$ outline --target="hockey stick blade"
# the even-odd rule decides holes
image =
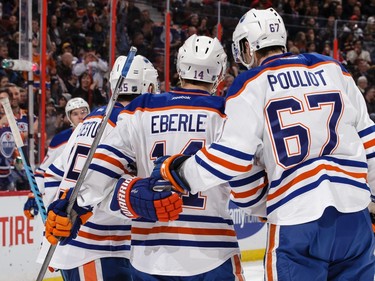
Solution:
[[[26,158],[27,153],[26,148],[24,144],[19,130],[8,98],[2,98],[0,101],[2,104],[15,142],[17,148],[20,154],[23,164],[30,186],[31,190],[34,195],[38,208],[38,210],[41,215],[42,220],[44,224],[45,222],[47,214],[42,198],[42,195],[38,187],[29,161],[27,157]]]
[[[72,211],[73,206],[76,201],[78,194],[87,173],[88,169],[97,147],[104,132],[105,128],[118,97],[119,93],[119,89],[127,75],[134,58],[138,48],[132,46],[129,52],[123,68],[122,70],[122,74],[117,82],[113,93],[102,121],[100,125],[97,133],[92,144],[84,165],[77,180],[75,187],[73,189],[68,205],[67,209],[67,213],[73,225],[76,219],[76,215]],[[50,245],[50,246],[37,278],[36,281],[42,281],[57,246],[58,245]]]

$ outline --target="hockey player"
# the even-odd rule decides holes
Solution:
[[[76,239],[72,240],[62,240],[51,261],[50,266],[61,270],[65,281],[103,280],[114,281],[120,280],[122,281],[131,280],[129,265],[130,236],[131,220],[109,216],[97,208],[91,217],[89,212],[85,218],[79,218],[83,221],[88,219],[87,223],[81,228]],[[77,128],[68,143],[60,158],[53,162],[46,171],[46,186],[55,186],[54,194],[59,193],[56,189],[63,190],[74,187],[99,127],[106,111],[106,106],[94,110]],[[147,92],[153,93],[158,92],[157,72],[149,60],[142,56],[138,55],[134,59],[127,75],[119,89],[119,96],[111,114],[108,123],[102,125],[106,127],[102,137],[108,134],[115,126],[119,114],[130,101],[142,93]],[[113,93],[126,60],[126,56],[119,56],[116,61],[110,74],[110,84]],[[50,243],[57,244],[57,239],[52,235],[53,227],[49,223],[50,211],[46,224],[46,237]],[[49,205],[49,210],[57,213],[55,206],[62,201],[58,200]],[[110,171],[110,175],[116,178],[121,176]],[[109,188],[103,183],[99,186],[103,189]],[[126,172],[134,172],[130,166]],[[41,256],[39,261],[43,261]],[[63,203],[68,201],[64,199]]]
[[[193,35],[187,39],[178,52],[177,67],[181,82],[181,88],[176,88],[169,92],[158,95],[142,95],[131,103],[122,114],[117,126],[99,147],[91,165],[78,201],[81,206],[96,204],[101,201],[100,208],[107,208],[109,212],[133,218],[131,236],[131,258],[133,281],[157,280],[214,280],[219,281],[244,280],[240,259],[240,252],[232,220],[227,208],[231,190],[228,185],[222,185],[217,189],[192,195],[188,193],[182,195],[183,209],[176,221],[174,216],[167,217],[157,213],[142,200],[142,194],[152,180],[139,178],[149,176],[154,166],[153,161],[162,155],[180,152],[190,155],[205,145],[218,139],[226,118],[224,114],[224,98],[213,95],[226,70],[227,57],[219,41],[215,38]],[[105,171],[111,171],[120,174],[132,161],[136,162],[138,178],[122,178],[117,182]],[[100,189],[99,183],[116,184],[114,190],[103,200],[106,193]],[[93,196],[92,190],[102,191]]]
[[[66,115],[71,125],[71,127],[59,133],[53,137],[50,143],[48,148],[47,153],[42,162],[35,172],[35,178],[39,191],[44,195],[43,199],[45,206],[51,203],[54,197],[53,193],[51,198],[51,196],[46,196],[45,192],[45,188],[44,181],[45,171],[53,161],[59,157],[64,149],[68,141],[74,130],[77,126],[83,120],[86,115],[90,113],[90,109],[88,103],[81,98],[73,98],[68,101],[65,110]],[[38,212],[38,208],[33,194],[30,193],[26,202],[24,206],[24,212],[25,216],[29,219],[33,219]]]
[[[265,280],[373,280],[375,267],[374,258],[374,241],[368,209],[371,194],[375,196],[375,126],[368,116],[364,100],[352,77],[340,63],[329,57],[313,53],[296,55],[285,53],[286,32],[283,20],[273,8],[265,10],[250,9],[240,20],[233,34],[233,56],[249,69],[237,77],[229,90],[225,111],[227,119],[221,138],[216,142],[202,149],[193,157],[177,155],[158,159],[153,176],[170,180],[177,190],[198,194],[234,177],[251,171],[254,163],[263,165],[268,175],[269,185],[266,189],[267,201],[268,238],[265,259]]]

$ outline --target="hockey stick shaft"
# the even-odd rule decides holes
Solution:
[[[67,214],[68,214],[73,225],[76,219],[76,215],[72,214],[72,209],[84,180],[93,157],[97,147],[104,132],[105,128],[118,97],[120,87],[123,83],[127,75],[134,58],[137,51],[136,47],[131,47],[124,65],[121,75],[116,84],[115,89],[110,100],[108,105],[103,119],[96,135],[92,144],[84,165],[77,180],[76,184],[69,199],[67,210]],[[36,281],[42,281],[53,255],[57,245],[50,245],[50,246],[37,278]]]
[[[88,169],[98,145],[104,132],[112,111],[117,100],[119,93],[119,89],[123,82],[126,77],[131,65],[137,51],[136,47],[131,47],[126,60],[123,68],[122,73],[116,84],[115,90],[114,91],[107,107],[106,112],[96,136],[95,137],[86,160],[84,166],[81,171],[76,184],[69,200],[69,204],[67,208],[67,213],[70,214],[77,197],[80,189],[87,173]]]
[[[29,161],[27,157],[26,158],[27,153],[27,149],[23,142],[22,138],[17,125],[16,120],[12,111],[9,99],[8,98],[4,98],[0,100],[2,104],[12,133],[15,141],[15,143],[21,157],[31,190],[34,195],[43,223],[45,222],[47,215],[45,207],[42,199],[42,195],[38,187]]]

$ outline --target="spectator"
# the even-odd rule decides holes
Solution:
[[[307,53],[315,53],[316,51],[316,45],[314,41],[311,41],[307,43]]]
[[[63,109],[65,109],[65,107],[67,103],[71,98],[72,97],[71,94],[67,93],[64,93],[59,97],[57,107]]]
[[[88,1],[86,7],[86,12],[84,16],[82,17],[83,25],[85,30],[93,30],[94,28],[95,22],[96,24],[99,20],[98,16],[96,13],[95,7],[95,3],[91,1]]]
[[[98,16],[98,21],[102,26],[105,33],[109,32],[110,16],[110,12],[108,4],[107,6],[104,6],[102,10],[102,14]]]
[[[135,21],[139,21],[140,23],[141,15],[141,10],[134,4],[135,2],[134,0],[130,0],[124,3],[128,3],[127,4],[125,7],[125,14],[127,18],[126,25],[129,27],[128,32],[129,35],[131,38],[138,27],[133,24]]]
[[[7,75],[5,74],[3,75],[1,75],[0,78],[0,85],[1,89],[3,87],[5,87],[5,85],[9,83],[9,79]]]
[[[187,29],[181,30],[181,41],[183,42],[192,35],[195,34],[199,35],[198,34],[198,30],[195,26],[191,25],[187,27],[185,28]]]
[[[93,108],[106,104],[106,100],[105,99],[102,95],[97,86],[97,82],[93,80],[91,75],[90,75],[88,71],[85,71],[79,78],[79,87],[75,89],[72,93],[72,98],[79,97],[83,98],[86,102],[87,100],[91,108]]]
[[[46,82],[50,82],[51,77],[50,76],[56,73],[56,62],[53,58],[53,54],[54,53],[50,52],[46,54],[45,54],[47,58],[46,60],[47,65],[46,70]],[[32,41],[32,50],[33,48],[32,55],[32,61],[39,66],[41,65],[41,59],[40,61],[41,56],[40,51],[39,42],[37,38],[33,38]],[[34,71],[33,80],[34,78],[34,85],[35,89],[41,88],[40,87],[40,71]],[[26,72],[24,76],[24,77],[26,81],[27,74]]]
[[[294,41],[294,45],[298,48],[300,53],[306,52],[306,45],[307,43],[306,38],[306,34],[304,32],[300,31],[296,34]]]
[[[20,32],[16,31],[18,32],[16,32],[12,34],[12,38],[9,41],[7,45],[8,47],[9,53],[9,57],[13,59],[19,59],[19,51],[20,45],[19,47],[20,36]]]
[[[16,158],[13,166],[11,172],[12,179],[15,187],[15,190],[30,190],[30,186],[28,180],[26,172],[23,165],[22,160],[20,156],[17,156]]]
[[[295,0],[289,0],[291,1],[286,1],[283,5],[283,9],[286,14],[285,18],[285,22],[289,27],[289,31],[292,37],[293,36],[299,31],[300,21],[301,21],[300,16],[297,5]]]
[[[78,53],[79,49],[84,48],[86,44],[85,35],[86,37],[86,30],[84,29],[82,17],[77,16],[73,21],[73,23],[70,27],[68,31],[67,37],[69,40],[69,42],[74,42],[74,48],[73,52],[74,54]]]
[[[136,32],[133,34],[132,41],[132,46],[135,46],[137,49],[137,54],[144,56],[149,56],[152,52],[152,48],[150,44],[146,41],[142,32]]]
[[[342,36],[341,37],[342,39],[340,40],[344,43],[342,43],[340,49],[342,50],[346,60],[347,58],[347,53],[353,50],[354,50],[354,41],[355,43],[354,34],[351,32],[344,32]]]
[[[20,96],[19,94],[19,105],[22,111],[23,110],[27,110],[28,108],[28,93],[25,88],[21,87],[19,89]]]
[[[73,62],[73,56],[70,52],[66,52],[62,54],[58,62],[57,63],[57,74],[64,84],[67,84],[69,79],[70,78],[72,74]]]
[[[147,46],[151,46],[153,41],[154,34],[153,33],[154,22],[150,19],[145,19],[147,20],[143,20],[142,23],[141,32],[143,33],[144,37],[145,43]]]
[[[363,37],[363,30],[359,27],[358,18],[359,20],[358,16],[354,15],[352,16],[351,16],[349,21],[344,25],[344,27],[343,31],[345,32],[349,32],[353,33],[355,39],[359,39]]]
[[[375,85],[371,85],[373,86],[370,86],[365,89],[364,96],[366,103],[367,109],[369,114],[375,113]]]
[[[12,15],[9,17],[7,29],[10,35],[12,36],[14,33],[19,31],[19,23],[17,17],[14,15]]]
[[[329,41],[328,41],[324,42],[324,44],[322,54],[324,55],[333,57],[333,51],[331,46],[331,42]]]
[[[361,76],[365,76],[367,77],[369,73],[368,72],[370,68],[370,66],[368,62],[363,59],[359,58],[355,61],[354,71],[353,69],[352,74],[352,75],[355,80],[356,80]]]
[[[158,54],[164,55],[165,45],[165,28],[164,24],[162,25],[155,25],[153,30],[154,38],[153,45],[155,53]],[[170,53],[171,57],[175,57],[175,54],[178,48],[180,47],[181,43],[181,38],[180,33],[175,26],[174,27],[171,22],[170,35]]]
[[[358,77],[357,81],[357,85],[362,94],[364,95],[365,90],[368,86],[368,80],[366,76],[362,76]]]
[[[199,25],[197,29],[197,33],[192,33],[190,36],[194,34],[196,34],[206,36],[211,36],[210,29],[208,27],[208,18],[206,17],[202,17],[200,21]],[[187,39],[189,37],[188,35]]]
[[[76,63],[73,67],[73,74],[77,76],[81,76],[83,73],[87,72],[91,75],[96,86],[99,90],[99,91],[102,89],[103,85],[103,79],[104,75],[108,70],[108,63],[101,59],[98,55],[95,50],[88,50],[88,51],[84,53],[83,61],[79,63]]]
[[[11,94],[12,95],[11,102],[12,111],[14,115],[16,120],[22,137],[23,137],[25,145],[27,145],[28,141],[29,127],[30,123],[28,114],[27,110],[28,109],[24,110],[20,107],[20,87],[14,84],[10,83],[6,85],[6,87]],[[33,127],[35,134],[38,132],[38,121],[36,117],[37,116],[34,116],[34,120],[32,121]]]
[[[370,1],[365,1],[364,8],[363,6],[363,11],[366,11],[367,13],[367,15],[375,15],[375,0],[368,0]]]
[[[66,91],[63,92],[73,93],[73,92],[78,86],[78,76],[77,76],[73,74],[68,78],[68,80],[66,84],[65,83]]]
[[[58,25],[58,19],[56,15],[52,15],[49,22],[48,33],[51,41],[55,43],[59,51],[62,43],[62,41],[65,36],[64,30]]]
[[[358,39],[354,41],[354,50],[352,50],[348,52],[346,57],[347,61],[353,64],[354,64],[357,59],[362,59],[366,61],[367,63],[371,64],[371,58],[370,53],[362,48],[362,41]]]
[[[5,76],[7,76],[9,81],[10,82],[18,85],[23,83],[23,81],[22,77],[19,72],[14,71],[11,69],[5,69],[2,67],[2,63],[4,59],[11,59],[9,56],[9,51],[8,47],[6,43],[0,41],[0,75]]]
[[[73,51],[71,44],[68,42],[64,42],[66,43],[63,43],[61,48],[62,52],[62,54],[66,53],[66,52],[70,53],[74,52]]]
[[[62,125],[62,121],[60,116],[57,116],[56,105],[54,99],[50,98],[46,101],[46,109],[45,124],[46,128],[45,129],[47,142],[49,142],[52,138],[59,130],[59,129]]]
[[[9,127],[9,123],[1,103],[0,104],[0,137],[1,145],[2,149],[0,149],[0,191],[7,191],[14,190],[15,188],[12,176],[11,175],[11,165],[13,161],[14,157],[16,157],[15,153],[15,144],[13,136]],[[12,94],[8,88],[0,88],[0,98],[9,98],[9,101],[12,102]]]
[[[97,52],[101,54],[105,54],[105,46],[107,35],[104,30],[103,27],[102,23],[98,22],[95,22],[94,25],[94,31],[92,34],[92,40],[93,48],[97,50]]]
[[[334,16],[330,16],[327,18],[327,22],[319,29],[318,33],[318,37],[322,43],[328,40],[332,40],[333,37],[334,39],[334,28],[335,20]],[[320,51],[321,53],[321,50]]]
[[[374,63],[375,61],[375,16],[368,17],[366,25],[364,29],[363,48],[367,50],[370,54],[371,58],[371,62]],[[375,0],[373,1],[375,4]]]

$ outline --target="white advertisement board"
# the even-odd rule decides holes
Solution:
[[[19,191],[17,192],[0,192],[0,243],[1,247],[0,254],[1,258],[0,267],[0,281],[34,281],[38,275],[41,265],[36,262],[36,258],[39,252],[44,228],[42,221],[39,215],[33,220],[28,220],[23,213],[23,206],[27,199],[28,192]],[[259,260],[263,258],[265,246],[266,232],[266,226],[262,223],[258,222],[258,219],[245,214],[244,212],[231,203],[229,206],[234,223],[242,254],[243,261]],[[44,280],[53,281],[62,280],[59,273],[53,273],[47,272]]]
[[[37,255],[38,255],[42,239],[44,227],[39,215],[33,220],[28,220],[23,213],[23,206],[27,199],[28,192],[18,191],[16,192],[0,192],[0,246],[1,244],[0,253],[1,258],[0,267],[0,281],[34,281],[38,275],[41,265],[35,262]],[[59,273],[53,273],[47,272],[45,276],[45,280],[61,280]]]

